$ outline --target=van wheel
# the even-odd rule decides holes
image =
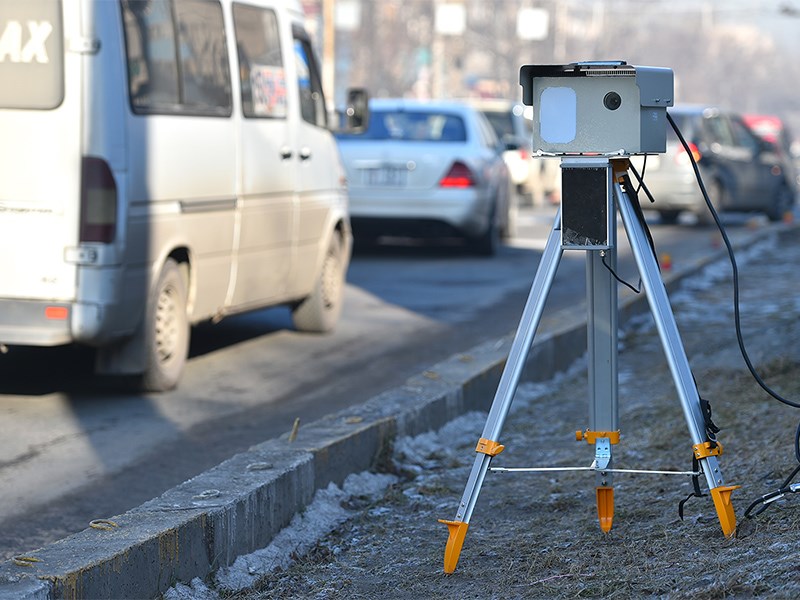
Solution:
[[[319,333],[331,331],[338,321],[342,309],[345,281],[346,261],[344,255],[343,243],[338,233],[335,233],[326,252],[320,272],[311,294],[293,308],[292,313],[293,323],[298,331]]]
[[[187,360],[190,332],[186,306],[186,286],[178,264],[169,258],[164,265],[147,307],[145,327],[145,340],[146,366],[141,378],[141,386],[144,391],[159,392],[175,388],[182,374]]]

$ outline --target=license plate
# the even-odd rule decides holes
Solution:
[[[399,167],[382,167],[378,168],[362,169],[362,182],[364,185],[377,186],[405,186],[407,183],[408,169]]]

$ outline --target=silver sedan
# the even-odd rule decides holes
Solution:
[[[371,242],[385,236],[422,238],[432,240],[457,237],[466,240],[468,247],[482,255],[494,255],[501,237],[513,234],[515,209],[508,170],[502,158],[502,145],[485,117],[472,107],[457,101],[417,101],[398,99],[378,99],[370,101],[369,124],[362,134],[338,134],[339,147],[348,177],[351,220],[356,241]]]

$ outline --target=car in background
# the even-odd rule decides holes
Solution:
[[[560,197],[560,172],[558,160],[541,158],[532,156],[532,108],[502,99],[469,99],[468,103],[478,109],[487,119],[504,145],[503,157],[509,169],[519,199],[529,204],[543,204],[546,198],[556,202]]]
[[[482,255],[494,255],[501,238],[513,234],[516,211],[508,169],[501,156],[502,145],[485,117],[473,107],[458,101],[426,101],[399,99],[375,99],[370,101],[368,126],[362,133],[340,133],[336,135],[347,176],[350,201],[349,213],[356,243],[372,243],[385,236],[421,238],[431,240],[456,237],[464,239],[470,248]]]
[[[743,114],[742,119],[746,126],[758,137],[763,141],[773,146],[775,151],[781,154],[784,166],[793,177],[796,185],[800,185],[800,144],[796,142],[785,123],[778,117],[773,115],[751,114]]]
[[[696,161],[712,203],[717,211],[731,211],[762,212],[772,221],[781,220],[794,204],[796,184],[792,175],[783,167],[781,158],[770,145],[761,141],[747,128],[739,115],[713,106],[676,105],[668,110],[688,144],[691,153]],[[700,223],[706,224],[714,222],[700,191],[689,156],[671,127],[667,126],[666,153],[636,159],[633,164],[644,173],[644,181],[655,200],[654,205],[642,197],[643,208],[657,210],[665,223],[675,222],[682,211],[695,213]]]

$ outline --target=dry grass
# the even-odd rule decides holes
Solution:
[[[678,519],[678,503],[691,492],[690,478],[643,475],[617,475],[615,481],[615,520],[610,534],[602,534],[597,523],[593,474],[570,472],[551,474],[489,474],[482,488],[456,572],[448,577],[441,570],[447,531],[436,519],[453,517],[474,458],[474,440],[428,457],[436,466],[391,488],[379,506],[365,508],[359,516],[320,542],[316,550],[289,569],[266,576],[257,590],[236,596],[241,599],[373,598],[694,598],[800,598],[800,493],[783,499],[755,519],[743,519],[744,508],[762,494],[774,490],[796,465],[792,443],[800,412],[772,401],[752,380],[736,354],[729,322],[699,322],[690,316],[678,321],[701,395],[711,401],[725,451],[720,463],[728,482],[743,485],[732,495],[740,525],[733,539],[723,537],[710,497],[693,498],[686,504],[684,521]],[[617,467],[688,470],[691,465],[691,443],[672,381],[653,331],[645,327],[626,336],[620,359],[620,419],[623,441],[613,450]],[[574,431],[587,425],[585,372],[564,380],[553,393],[514,409],[508,419],[501,440],[508,449],[495,460],[494,466],[585,465],[592,461],[590,445],[574,442]],[[800,328],[796,314],[781,311],[766,316],[765,324],[751,321],[747,342],[764,378],[785,396],[800,400]],[[765,271],[760,293],[789,299],[798,284],[773,278]],[[727,304],[709,292],[699,302]]]

